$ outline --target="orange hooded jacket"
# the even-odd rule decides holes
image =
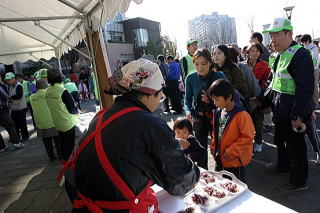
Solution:
[[[218,147],[220,150],[221,161],[223,167],[228,168],[235,167],[246,166],[250,163],[252,159],[253,145],[253,141],[255,133],[255,129],[250,115],[246,112],[244,108],[236,104],[233,110],[229,114],[222,136],[221,141],[217,143],[219,128],[219,122],[221,113],[221,109],[215,110],[213,118],[213,122],[212,143],[210,147],[216,157],[217,149]],[[225,153],[232,159],[230,160],[226,159],[224,155]]]

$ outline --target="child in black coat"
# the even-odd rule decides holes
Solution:
[[[190,145],[188,148],[184,149],[184,153],[189,157],[190,157],[192,161],[197,162],[200,158],[201,160],[201,156],[200,156],[205,149],[197,140],[192,134],[193,134],[193,130],[191,121],[186,117],[180,117],[175,120],[173,127],[174,132],[175,130],[175,134],[176,138],[179,138],[184,139],[188,141]]]

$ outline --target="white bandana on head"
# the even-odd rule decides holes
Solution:
[[[164,81],[160,70],[158,65],[146,59],[141,58],[131,62],[121,68],[121,71],[117,71],[113,76],[108,79],[107,87],[105,91],[110,94],[123,94],[131,90],[135,90],[151,95],[158,91],[163,87]]]

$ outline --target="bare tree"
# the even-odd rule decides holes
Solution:
[[[230,21],[227,16],[226,18],[222,18],[211,23],[213,27],[211,27],[211,29],[208,48],[212,48],[214,45],[223,44],[233,43],[236,42],[236,35],[235,26],[232,24],[230,24]]]
[[[247,23],[248,27],[250,31],[251,35],[255,32],[254,27],[254,23],[255,23],[254,19],[254,15],[250,15],[249,19]]]

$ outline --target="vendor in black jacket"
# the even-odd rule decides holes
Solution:
[[[120,73],[116,74],[108,80],[107,93],[121,95],[115,99],[115,103],[109,110],[99,113],[90,124],[88,130],[81,138],[79,148],[83,150],[77,154],[74,161],[75,187],[77,191],[76,198],[73,203],[73,212],[130,212],[158,212],[155,194],[149,187],[153,184],[157,184],[173,195],[183,195],[188,192],[199,179],[199,170],[189,158],[185,157],[184,152],[174,134],[166,122],[152,113],[158,107],[162,93],[163,78],[157,64],[144,59],[139,59],[128,64],[121,69]],[[101,132],[101,139],[98,132],[95,137],[90,139],[88,145],[83,148],[82,146],[97,129]],[[71,191],[68,186],[71,182],[67,177],[67,190],[70,196]],[[102,124],[110,119],[115,119],[106,126]],[[104,126],[100,131],[99,126]]]
[[[307,181],[308,171],[307,150],[304,137],[305,123],[310,117],[314,108],[313,98],[314,82],[314,70],[311,55],[309,51],[298,44],[292,38],[292,28],[290,20],[281,18],[277,18],[271,28],[265,31],[269,33],[271,39],[276,51],[269,59],[269,66],[272,70],[273,75],[273,79],[269,87],[264,93],[264,98],[261,99],[263,107],[270,105],[273,111],[273,120],[275,124],[274,142],[277,146],[278,154],[278,159],[277,166],[266,170],[273,175],[280,175],[289,174],[289,181],[276,187],[282,191],[293,191],[304,190],[308,188]]]

